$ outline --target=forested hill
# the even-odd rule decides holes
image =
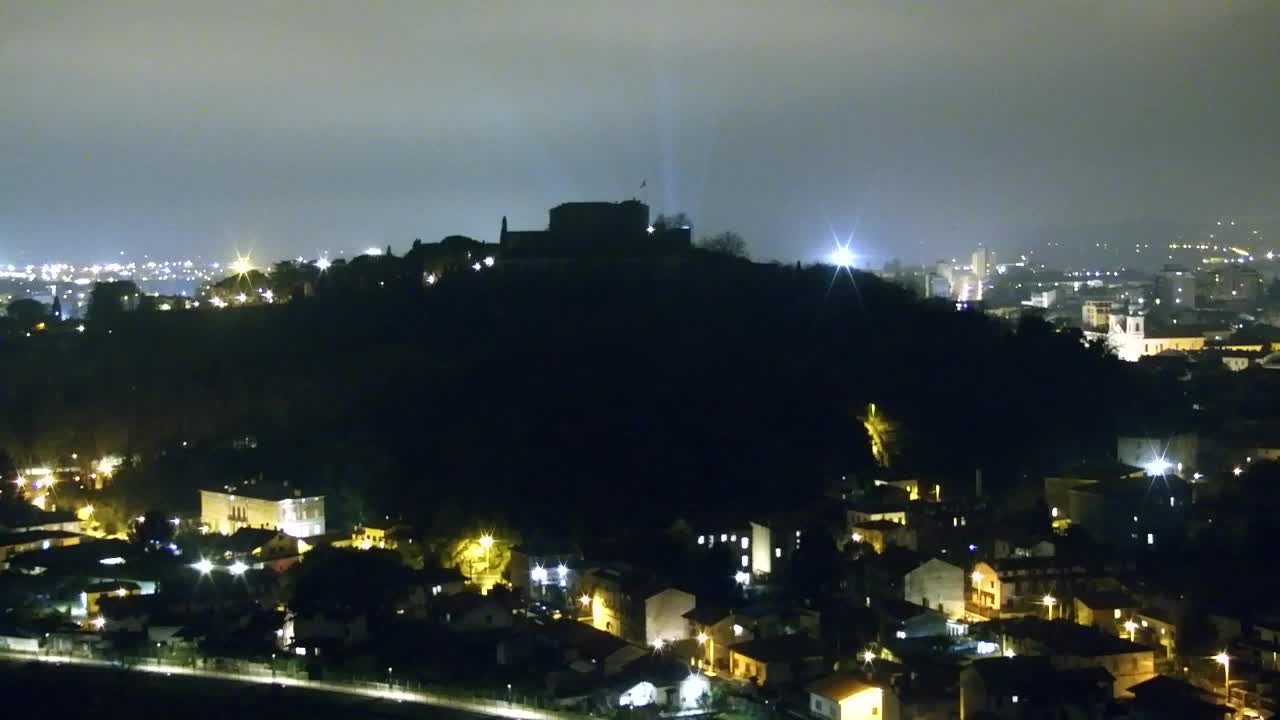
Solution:
[[[194,501],[194,486],[255,473],[324,489],[353,516],[373,507],[425,518],[446,508],[504,515],[519,527],[523,513],[552,513],[575,525],[607,524],[618,516],[660,519],[677,507],[779,506],[817,493],[834,478],[871,469],[859,416],[869,401],[902,426],[899,463],[965,478],[981,466],[993,484],[1060,459],[1113,452],[1112,422],[1118,411],[1166,396],[1131,369],[1038,322],[1009,329],[982,315],[920,301],[875,277],[726,260],[704,259],[687,264],[537,272],[506,270],[451,274],[430,288],[404,282],[366,291],[346,290],[268,307],[122,315],[67,335],[10,341],[0,353],[5,382],[0,399],[0,445],[21,462],[48,461],[74,453],[127,453],[144,461],[121,474]],[[217,465],[189,458],[226,458],[232,437],[255,435],[259,450]]]

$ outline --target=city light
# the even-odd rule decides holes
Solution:
[[[557,572],[561,580],[563,580],[567,578],[569,572],[569,568],[563,563],[559,563],[557,567]]]
[[[331,265],[331,263],[327,257],[321,257],[316,260],[314,264],[320,272],[324,272],[328,270]]]
[[[242,562],[237,560],[228,567],[228,571],[233,575],[238,576],[242,575],[248,570],[248,566]]]
[[[493,267],[495,263],[495,258],[491,256],[486,256],[483,261],[483,264],[487,267]]]
[[[704,632],[700,632],[696,637],[697,642],[701,645],[709,641],[709,636]]]
[[[533,568],[530,572],[530,577],[533,582],[541,584],[545,584],[547,581],[547,570],[539,565]]]
[[[653,640],[651,644],[655,651],[659,652],[663,650],[665,646],[665,640],[660,637]]]
[[[868,664],[872,663],[876,656],[874,652],[870,650],[867,650],[862,653],[862,657],[864,664]]]
[[[747,572],[743,571],[738,571],[734,577],[736,582],[740,585],[744,586],[748,584],[750,580],[750,576]]]
[[[101,616],[96,616],[91,622],[91,624],[95,630],[100,631],[104,628],[106,624],[106,620]]]
[[[586,594],[582,594],[579,599],[580,603],[584,608],[590,605],[591,601],[590,597]]]
[[[479,543],[482,548],[487,552],[491,548],[494,543],[494,540],[492,536],[488,534],[483,534],[479,539]]]
[[[1241,467],[1237,466],[1233,468],[1232,472],[1234,476],[1238,477],[1243,474],[1243,470]]]
[[[109,478],[122,463],[122,458],[115,456],[105,456],[94,463],[94,468],[97,473],[105,477]]]
[[[111,566],[125,564],[125,559],[121,557],[109,557],[107,558],[103,558],[99,560],[99,564]]]
[[[210,574],[213,568],[213,563],[207,559],[203,558],[197,562],[192,564],[191,567],[199,572],[200,574],[205,575]]]
[[[848,244],[839,244],[828,256],[829,261],[838,268],[845,269],[852,267],[856,260],[856,256],[850,248]]]
[[[1129,638],[1131,642],[1135,641],[1136,631],[1137,627],[1138,627],[1137,623],[1131,619],[1126,621],[1122,626],[1129,632],[1130,636]]]
[[[1045,605],[1048,610],[1048,619],[1053,620],[1053,608],[1057,603],[1057,599],[1052,596],[1053,595],[1045,594],[1041,600],[1041,604]]]
[[[1174,464],[1163,458],[1157,458],[1147,463],[1144,467],[1147,474],[1151,476],[1165,476],[1172,468]]]
[[[375,247],[370,247],[365,250],[364,254],[369,256],[373,256],[375,257],[383,255],[383,250],[379,248]]]
[[[254,269],[250,255],[241,256],[237,254],[237,258],[228,267],[236,274],[240,276],[246,276]]]

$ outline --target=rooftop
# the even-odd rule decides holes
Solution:
[[[1020,656],[984,659],[973,662],[971,667],[983,681],[989,694],[1023,694],[1033,698],[1044,697],[1072,698],[1082,700],[1094,693],[1104,693],[1109,698],[1112,692],[1113,677],[1105,669],[1095,668],[1071,670],[1055,670],[1047,657]]]
[[[977,626],[995,633],[1028,640],[1043,646],[1049,652],[1073,655],[1080,657],[1093,657],[1152,651],[1149,648],[1067,620],[1047,620],[1027,617],[1008,620],[996,620]]]
[[[324,496],[304,493],[301,488],[290,486],[286,483],[279,484],[250,482],[216,488],[205,488],[209,492],[278,502],[291,499],[314,498],[321,498]]]
[[[781,662],[819,657],[824,654],[821,644],[815,639],[807,635],[793,634],[764,638],[760,638],[730,646],[731,651],[757,661],[766,662]]]
[[[0,533],[0,547],[9,547],[47,540],[80,537],[78,533],[56,530],[34,530],[14,533]]]
[[[697,625],[704,626],[714,624],[730,616],[732,611],[720,607],[699,605],[681,616]]]
[[[861,677],[848,673],[835,673],[818,680],[807,686],[806,691],[830,699],[838,703],[847,698],[868,690],[879,690],[877,686],[869,683]]]
[[[1075,591],[1074,595],[1084,606],[1094,610],[1101,609],[1109,609],[1132,608],[1137,607],[1137,602],[1126,593],[1118,590],[1098,590],[1086,588],[1082,588]]]

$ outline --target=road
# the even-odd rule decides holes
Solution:
[[[471,715],[504,718],[512,720],[567,720],[573,716],[512,705],[496,701],[465,700],[424,692],[390,688],[385,684],[367,684],[361,685],[272,676],[268,671],[260,675],[232,673],[155,663],[139,665],[125,668],[107,661],[65,656],[49,656],[7,652],[0,652],[0,662],[24,664],[39,663],[44,665],[107,669],[157,678],[199,678],[248,685],[297,689],[343,696],[350,698],[362,698],[436,708]]]

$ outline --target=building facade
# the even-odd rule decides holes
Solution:
[[[325,534],[326,530],[324,496],[303,496],[299,490],[248,485],[236,490],[201,490],[201,521],[210,531],[229,535],[241,528],[254,528],[275,529],[295,537],[308,537]]]

